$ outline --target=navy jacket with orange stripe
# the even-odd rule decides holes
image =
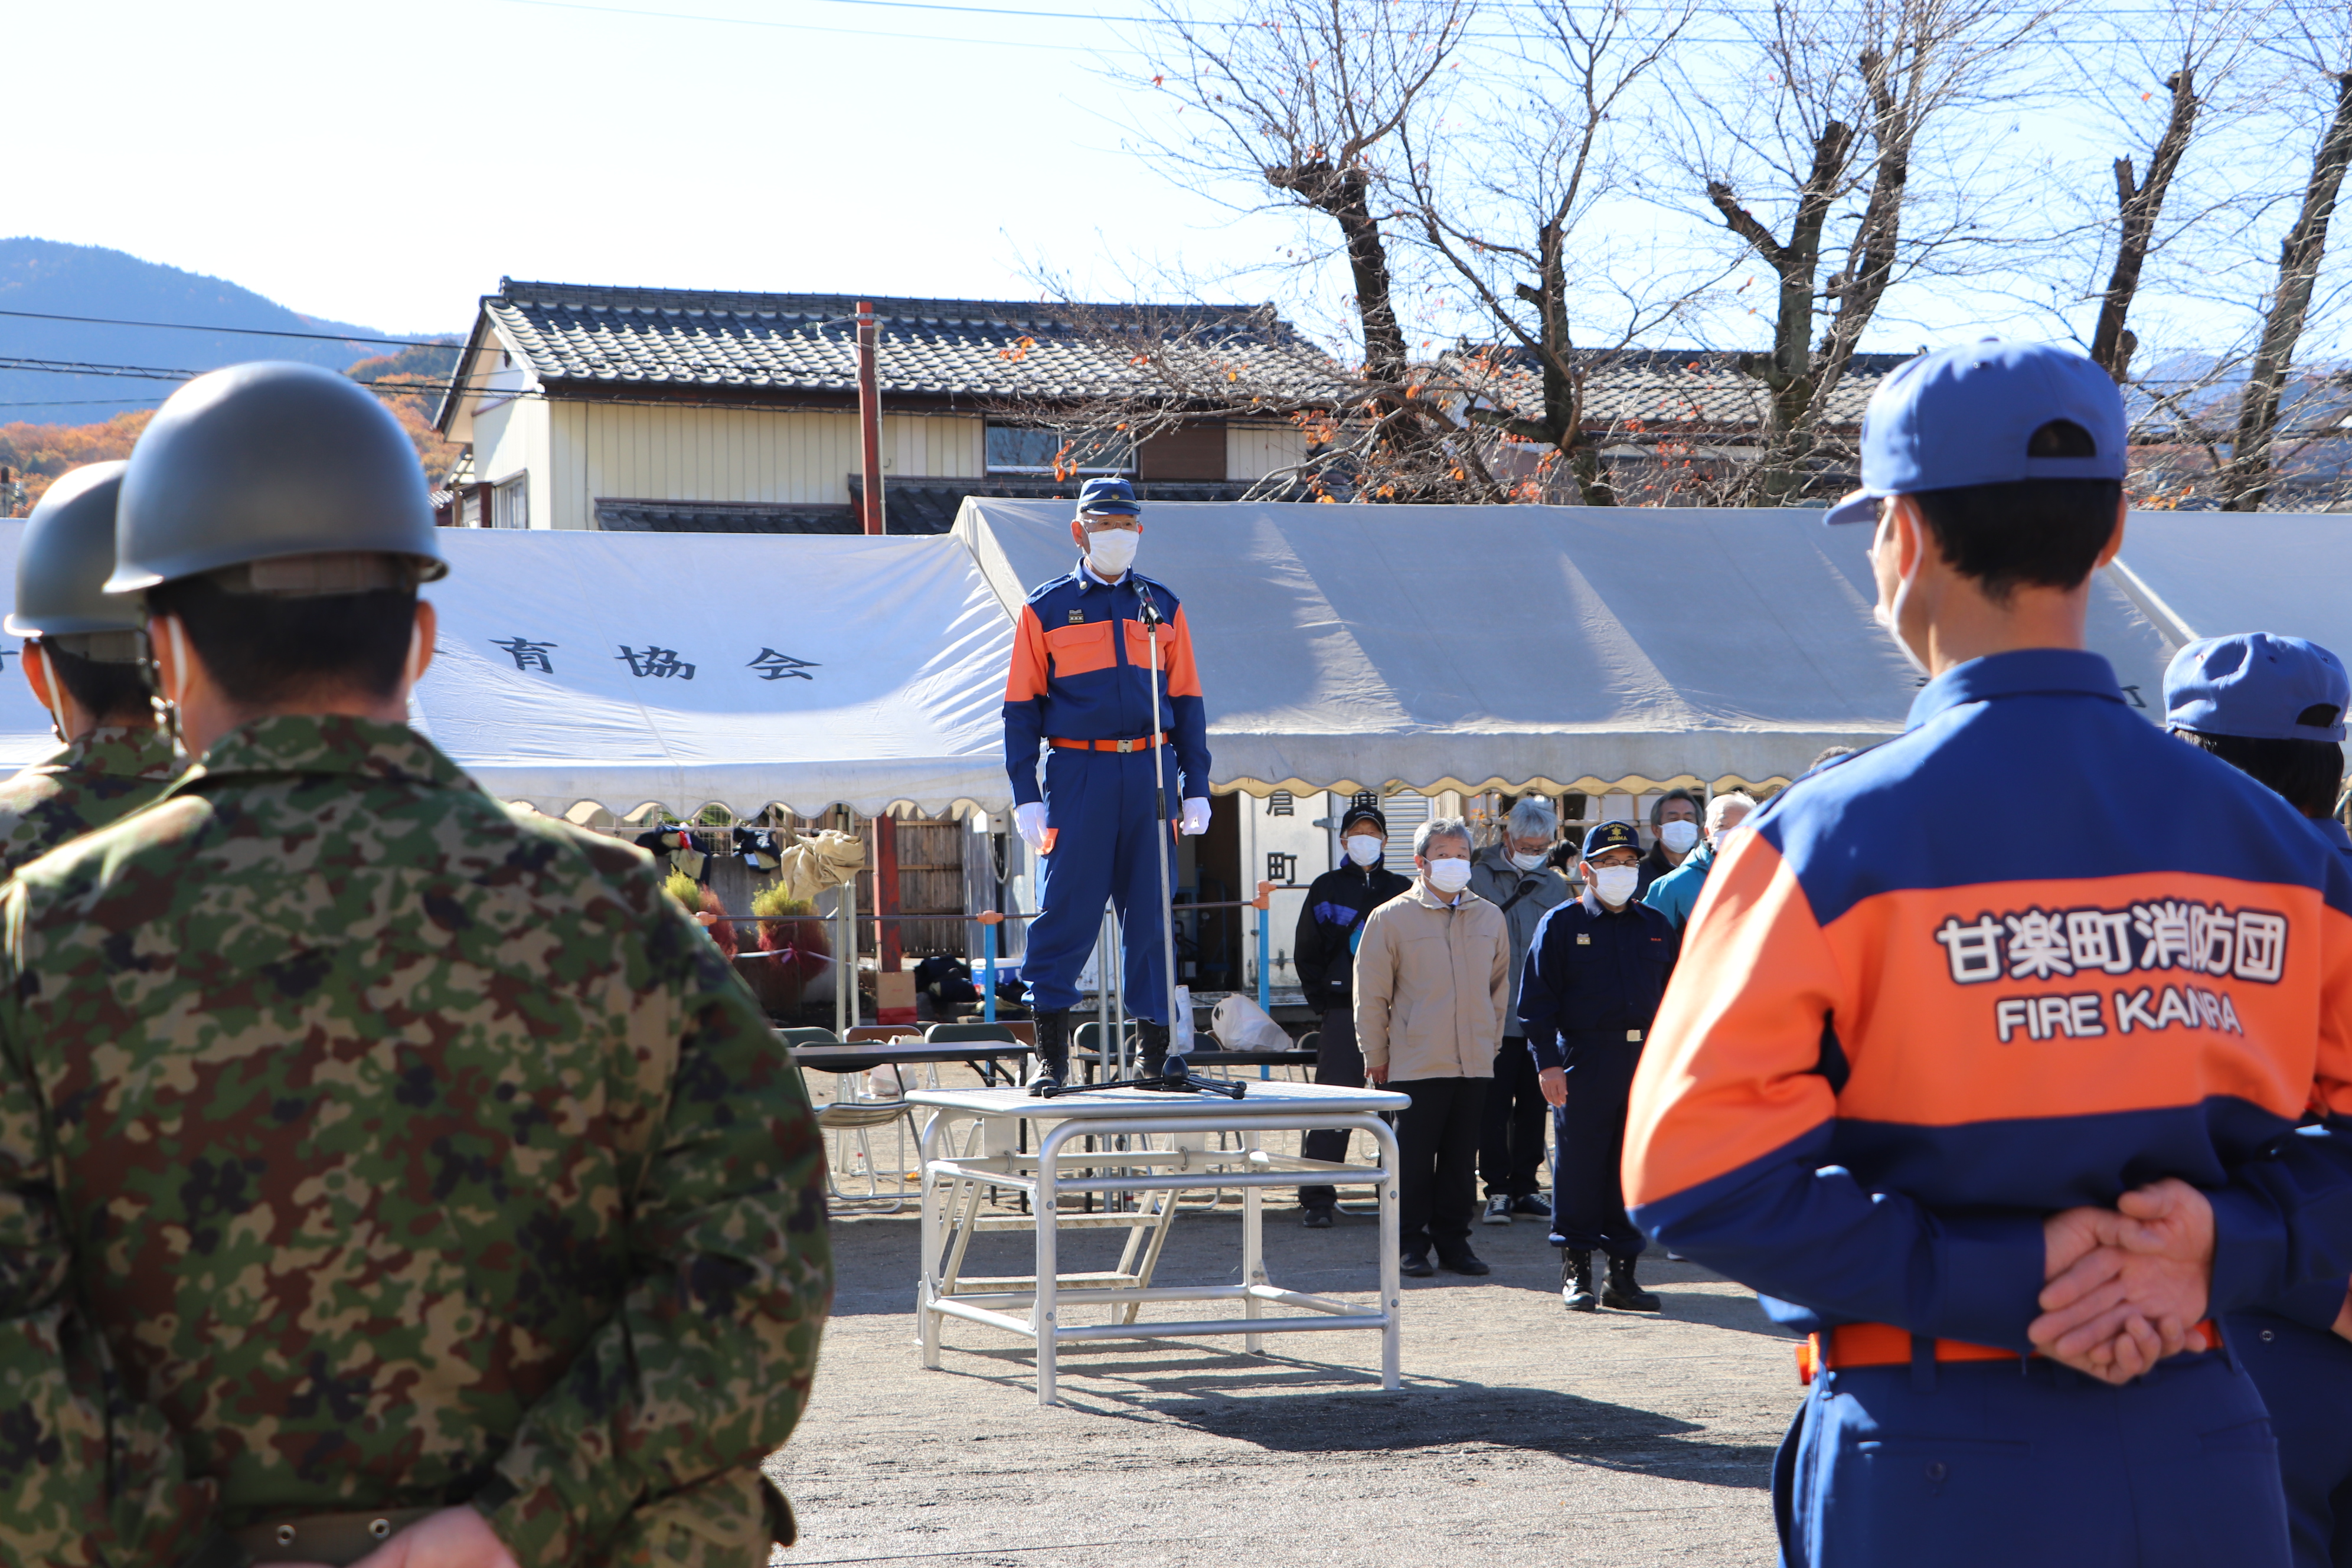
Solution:
[[[1103,584],[1081,563],[1070,574],[1043,584],[1029,595],[1018,616],[1003,709],[1006,763],[1016,805],[1042,799],[1037,773],[1039,748],[1048,739],[1109,740],[1142,738],[1151,733],[1150,645],[1141,616],[1141,595],[1148,591],[1164,622],[1159,629],[1162,721],[1174,749],[1183,798],[1204,798],[1210,794],[1204,709],[1187,625],[1179,599],[1162,584],[1130,570],[1117,584]]]
[[[2206,1190],[2217,1214],[2212,1312],[2314,1298],[2307,1285],[2352,1267],[2352,875],[2271,790],[2139,718],[2097,655],[2046,648],[1990,656],[1951,668],[1919,693],[1904,736],[1799,782],[1759,814],[1709,875],[1634,1085],[1622,1166],[1631,1215],[1656,1240],[1759,1289],[1775,1317],[1802,1329],[1880,1321],[1919,1333],[2023,1352],[2044,1273],[2043,1217],[2170,1175]]]

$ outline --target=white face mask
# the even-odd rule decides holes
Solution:
[[[1533,872],[1543,867],[1548,857],[1542,852],[1522,854],[1513,851],[1509,856],[1510,862],[1521,871]]]
[[[1433,890],[1444,894],[1455,894],[1468,886],[1471,875],[1470,862],[1465,858],[1430,858],[1426,863],[1426,879]]]
[[[1895,615],[1890,607],[1885,605],[1874,605],[1873,613],[1874,618],[1916,672],[1924,677],[1933,674],[1925,663],[1903,638],[1896,633]],[[1898,588],[1898,597],[1905,588]]]
[[[1659,840],[1669,852],[1679,854],[1685,853],[1695,847],[1698,837],[1698,828],[1693,822],[1679,819],[1663,824],[1658,832]]]
[[[1384,842],[1381,838],[1368,835],[1356,835],[1345,839],[1344,846],[1349,859],[1360,867],[1369,867],[1379,861],[1383,856]]]
[[[1639,872],[1636,867],[1608,867],[1593,868],[1593,884],[1597,897],[1605,906],[1621,907],[1632,898],[1638,885]]]
[[[1107,579],[1116,579],[1127,572],[1134,561],[1139,543],[1139,529],[1124,528],[1096,531],[1087,532],[1087,562],[1097,574]]]

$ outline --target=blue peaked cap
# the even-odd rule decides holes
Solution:
[[[1622,821],[1609,821],[1599,824],[1587,832],[1582,846],[1582,858],[1589,860],[1597,854],[1618,848],[1640,849],[1639,835],[1633,826]]]
[[[1861,492],[1831,507],[1823,521],[1835,524],[1873,521],[1877,500],[1887,496],[2040,479],[2122,479],[2126,474],[2127,425],[2121,395],[2109,375],[2085,356],[2057,345],[1988,339],[1928,353],[1903,364],[1882,382],[1866,407],[1862,437]],[[2069,420],[2091,435],[2095,457],[2029,457],[2034,432],[2053,420]]]
[[[1131,483],[1125,478],[1108,476],[1088,479],[1082,488],[1077,504],[1079,512],[1097,512],[1139,516],[1140,509]]]
[[[2296,739],[2342,742],[2347,739],[2346,709],[2352,704],[2352,683],[2340,658],[2327,648],[2302,638],[2252,632],[2203,639],[2184,646],[2171,659],[2163,680],[2168,726],[2209,734],[2259,739]]]

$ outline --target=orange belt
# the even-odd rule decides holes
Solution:
[[[1913,1359],[1913,1336],[1906,1331],[1883,1322],[1841,1325],[1824,1332],[1813,1333],[1795,1348],[1801,1384],[1810,1384],[1819,1371],[1906,1364]],[[1939,1339],[1934,1346],[1937,1362],[2013,1361],[2021,1359],[2014,1351]],[[2211,1350],[2221,1343],[2218,1323],[2207,1319],[2190,1331],[2203,1338],[2201,1349]]]
[[[1148,750],[1164,743],[1164,736],[1158,734],[1129,740],[1078,740],[1049,738],[1048,743],[1055,748],[1121,753],[1126,753]]]

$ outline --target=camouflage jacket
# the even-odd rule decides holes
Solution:
[[[169,733],[153,727],[101,725],[0,784],[0,879],[11,874],[47,851],[126,815],[155,798],[181,769]]]
[[[741,981],[661,889],[643,851],[545,817],[511,815],[406,728],[341,718],[270,717],[227,734],[151,808],[34,862],[0,893],[0,1516],[13,1556],[58,1563],[164,1564],[209,1545],[212,1531],[296,1514],[473,1500],[525,1564],[593,1561],[643,1507],[758,1461],[785,1440],[806,1400],[832,1286],[819,1133],[798,1082]]]

